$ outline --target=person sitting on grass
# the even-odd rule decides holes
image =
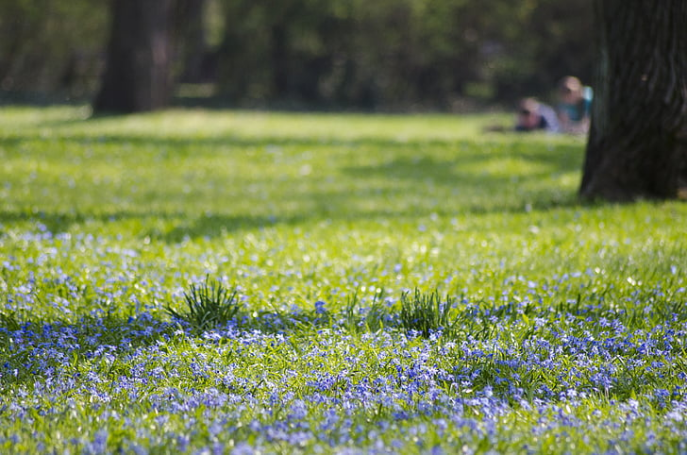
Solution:
[[[581,81],[577,78],[572,76],[567,76],[560,82],[558,92],[560,102],[557,107],[559,121],[564,132],[574,134],[585,134],[589,131],[590,112],[592,101],[592,88],[582,85]]]
[[[539,102],[533,98],[525,98],[519,102],[518,116],[515,130],[519,132],[544,131],[552,133],[559,132],[560,128],[556,113],[550,106]]]

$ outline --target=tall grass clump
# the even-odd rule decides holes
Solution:
[[[359,333],[365,331],[376,332],[385,326],[385,320],[391,317],[383,301],[384,289],[379,289],[372,298],[372,301],[368,307],[362,308],[360,300],[356,292],[352,296],[347,298],[347,303],[343,310],[341,317],[344,326],[352,333]]]
[[[193,328],[200,331],[207,330],[227,323],[235,317],[239,310],[236,287],[231,291],[224,287],[221,282],[207,278],[202,284],[192,284],[189,290],[184,292],[185,310],[176,310],[170,306],[166,306],[167,313],[173,318],[186,322]]]
[[[450,321],[450,311],[456,299],[446,296],[443,302],[438,290],[428,294],[427,295],[416,289],[411,297],[408,291],[402,293],[401,298],[401,307],[399,315],[401,326],[409,331],[414,331],[425,337],[429,337],[431,334],[441,330],[446,333],[450,333],[453,330],[454,322]]]

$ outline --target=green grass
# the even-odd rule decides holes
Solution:
[[[358,450],[403,453],[475,451],[565,453],[638,452],[685,453],[686,290],[686,204],[678,202],[641,202],[626,205],[582,204],[575,198],[584,154],[584,140],[574,137],[483,133],[485,125],[512,120],[507,116],[387,116],[209,111],[177,111],[122,117],[89,118],[87,109],[5,107],[0,112],[0,445],[2,453],[131,451],[167,452],[254,449],[270,453]]]
[[[213,329],[218,326],[225,325],[236,318],[239,308],[236,288],[231,292],[223,286],[221,282],[212,281],[207,276],[204,284],[192,284],[189,291],[184,293],[185,309],[175,309],[171,304],[166,307],[167,313],[173,318],[187,323],[193,328],[202,332]]]

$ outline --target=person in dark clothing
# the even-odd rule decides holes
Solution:
[[[542,131],[553,133],[559,132],[560,128],[556,113],[553,108],[545,104],[539,102],[533,98],[525,98],[519,102],[518,116],[515,130],[519,132]]]

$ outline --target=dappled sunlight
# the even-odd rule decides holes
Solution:
[[[525,196],[531,206],[573,202],[577,183],[574,178],[581,168],[582,143],[570,138],[560,138],[481,135],[475,127],[483,121],[480,117],[432,116],[386,116],[287,114],[239,112],[173,111],[120,118],[116,117],[81,120],[81,109],[48,111],[43,122],[32,122],[23,128],[6,130],[0,139],[5,150],[2,171],[11,176],[2,190],[9,213],[29,207],[37,213],[87,211],[95,213],[136,213],[142,203],[152,213],[202,212],[226,217],[264,219],[300,218],[374,216],[378,213],[406,215],[420,209],[458,213],[477,210],[513,210],[524,205],[520,200]],[[570,175],[559,189],[563,194],[553,198],[549,186],[563,175]],[[72,115],[74,123],[51,124],[52,119]],[[30,116],[19,109],[19,116]]]
[[[10,108],[17,118],[0,126],[0,315],[0,385],[6,405],[0,416],[0,448],[54,447],[58,450],[139,450],[144,439],[150,451],[203,450],[210,442],[229,451],[240,438],[249,452],[334,451],[357,448],[396,447],[410,434],[447,452],[488,444],[513,453],[528,447],[540,452],[605,451],[611,438],[623,450],[669,451],[686,443],[679,430],[685,426],[686,206],[675,202],[642,202],[624,205],[582,203],[576,198],[584,144],[577,138],[480,133],[481,117],[332,115],[197,111],[83,119],[77,108],[29,110]],[[218,283],[231,294],[199,292],[206,283]]]

